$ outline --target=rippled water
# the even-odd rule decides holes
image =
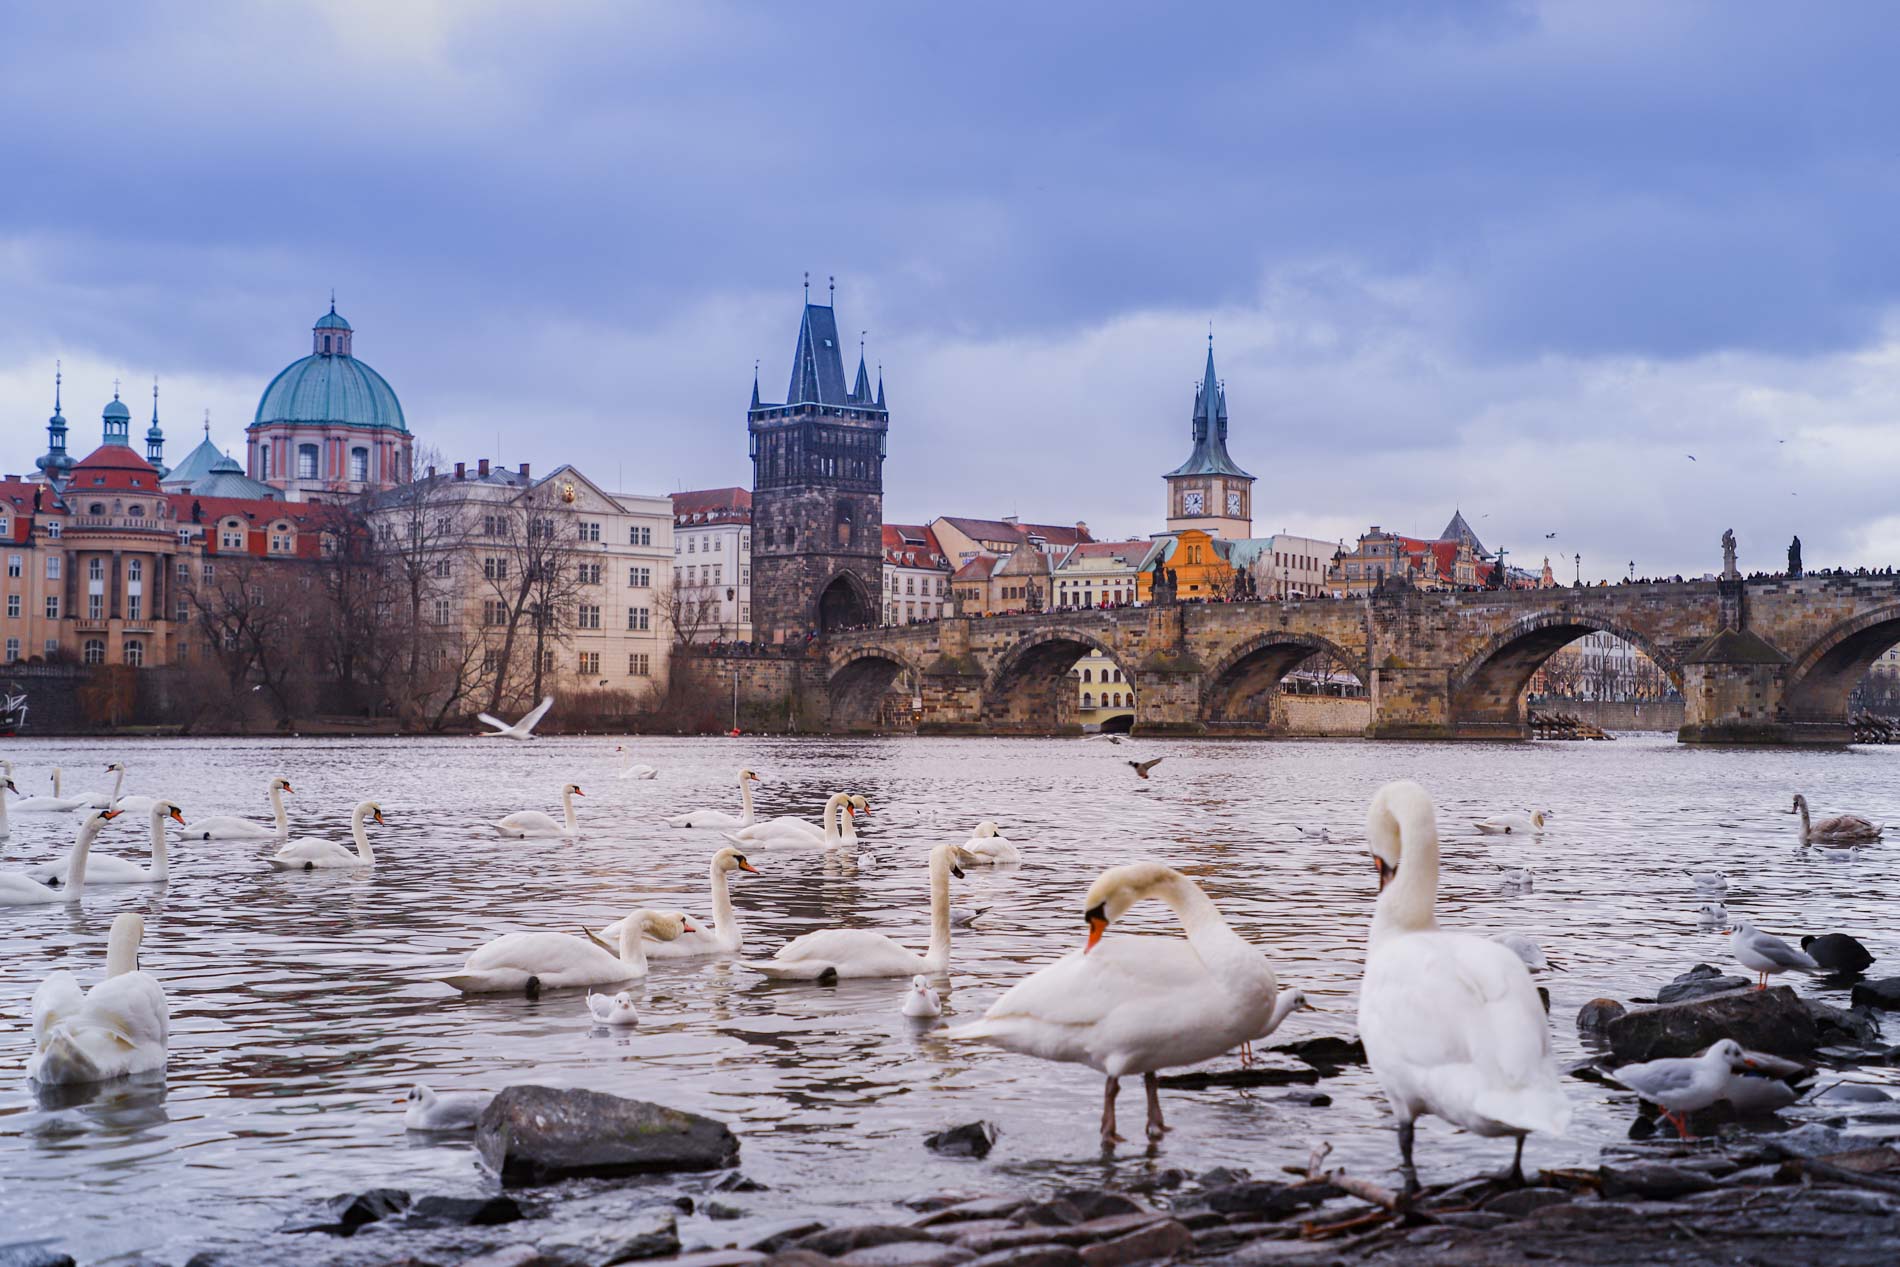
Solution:
[[[169,795],[193,818],[226,811],[263,816],[262,784],[279,772],[294,781],[293,829],[347,842],[349,809],[374,795],[388,816],[373,874],[273,873],[251,842],[176,843],[166,888],[94,887],[78,908],[0,908],[0,1224],[9,1240],[48,1237],[86,1262],[143,1248],[168,1261],[274,1229],[302,1199],[374,1185],[467,1194],[487,1184],[467,1144],[407,1136],[396,1100],[417,1079],[447,1090],[544,1081],[648,1098],[724,1118],[743,1137],[743,1169],[771,1187],[742,1200],[755,1217],[877,1211],[932,1188],[997,1189],[1022,1179],[1131,1179],[1148,1168],[1297,1163],[1323,1138],[1343,1163],[1373,1173],[1393,1164],[1394,1143],[1369,1074],[1357,1068],[1323,1084],[1334,1104],[1315,1109],[1225,1090],[1165,1093],[1172,1133],[1154,1156],[1132,1147],[1105,1164],[1094,1136],[1101,1081],[1091,1070],[947,1043],[898,1015],[902,981],[770,984],[729,962],[659,963],[638,994],[642,1025],[613,1035],[591,1028],[577,994],[465,999],[431,980],[488,937],[513,929],[597,926],[640,904],[706,909],[705,867],[717,835],[666,829],[662,813],[737,802],[732,774],[743,763],[762,772],[761,812],[815,814],[829,790],[862,790],[876,807],[862,834],[878,862],[755,851],[763,875],[734,883],[749,952],[765,954],[798,932],[845,923],[925,943],[926,848],[992,816],[1025,851],[1024,867],[954,884],[956,901],[994,905],[989,927],[955,937],[945,1021],[975,1016],[1015,978],[1081,943],[1080,895],[1099,869],[1156,856],[1197,877],[1232,923],[1325,1010],[1292,1019],[1280,1039],[1350,1033],[1374,879],[1363,850],[1363,807],[1382,781],[1416,777],[1438,797],[1446,843],[1440,918],[1459,929],[1530,932],[1570,970],[1549,978],[1560,1058],[1582,1055],[1570,1018],[1589,997],[1643,994],[1699,959],[1727,965],[1725,940],[1698,926],[1684,866],[1728,871],[1731,909],[1778,933],[1851,929],[1884,959],[1895,951],[1886,851],[1844,860],[1797,848],[1789,797],[1900,822],[1895,750],[1708,752],[1646,735],[1612,743],[1499,746],[1336,742],[661,739],[638,741],[628,755],[660,767],[657,781],[618,780],[610,741],[15,741],[6,748],[28,793],[59,762],[74,786],[106,786],[100,767],[116,756],[129,764],[127,791]],[[143,966],[166,984],[173,1016],[169,1073],[162,1088],[113,1088],[64,1108],[37,1100],[23,1076],[31,992],[56,965],[96,979],[111,918],[124,909],[146,914]],[[1588,1159],[1629,1125],[1631,1098],[1572,1081],[1580,1122],[1572,1140],[1533,1140],[1527,1155],[1539,1165]],[[485,823],[519,807],[555,809],[564,780],[583,785],[581,843],[499,841]],[[1501,1163],[1509,1144],[1479,1140],[1424,1124],[1419,1152],[1427,1173]],[[938,1159],[920,1146],[925,1132],[980,1117],[1000,1123],[1004,1137],[986,1163]],[[65,851],[73,816],[17,816],[0,857],[9,866]],[[1470,818],[1533,804],[1556,812],[1542,841],[1475,835]],[[142,822],[110,828],[101,851],[143,854]],[[1533,867],[1534,892],[1500,893],[1497,865]],[[1128,756],[1166,756],[1151,782],[1134,779]],[[1149,903],[1128,924],[1165,929],[1169,913]],[[1123,1100],[1124,1126],[1139,1125],[1139,1093]]]

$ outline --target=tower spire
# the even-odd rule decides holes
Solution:
[[[751,400],[751,408],[756,411],[761,405],[759,390],[759,361],[755,358],[754,377]]]
[[[55,410],[54,417],[59,418],[62,414],[61,398],[63,379],[63,369],[62,362],[56,359],[56,379]]]

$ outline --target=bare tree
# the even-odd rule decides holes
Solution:
[[[721,625],[721,588],[713,585],[683,585],[676,576],[656,589],[655,597],[663,621],[670,631],[675,644],[699,642],[709,634],[716,633]]]
[[[314,677],[311,671],[312,577],[308,564],[235,556],[217,558],[206,565],[210,574],[192,584],[189,593],[195,622],[203,635],[206,654],[219,664],[236,714],[243,715],[245,692],[260,693],[269,701],[281,727],[312,704]]]
[[[480,554],[486,593],[483,620],[493,654],[493,671],[486,711],[498,713],[508,695],[518,644],[525,640],[531,657],[529,697],[542,696],[552,648],[566,643],[577,618],[576,607],[583,591],[573,519],[566,514],[555,490],[545,481],[508,504],[483,509],[483,531],[475,540],[474,551]]]
[[[425,473],[375,499],[376,530],[371,545],[381,571],[395,593],[390,614],[401,672],[392,692],[397,712],[412,723],[428,713],[441,719],[467,698],[474,685],[459,671],[470,655],[455,572],[466,565],[470,536],[465,499],[452,481],[433,473],[441,463],[434,449],[424,449],[415,460]],[[458,667],[444,683],[440,670],[451,662]]]

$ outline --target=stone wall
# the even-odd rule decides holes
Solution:
[[[1560,714],[1573,716],[1607,731],[1635,731],[1678,732],[1684,724],[1684,703],[1680,700],[1623,701],[1573,700],[1552,697],[1538,700],[1531,707],[1540,714]]]
[[[1371,721],[1371,701],[1366,698],[1280,694],[1275,700],[1276,709],[1285,720],[1285,734],[1291,737],[1305,736],[1338,737],[1363,735]]]

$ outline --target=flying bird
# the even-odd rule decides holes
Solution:
[[[1559,534],[1555,531],[1544,534],[1546,540],[1553,539]]]
[[[1149,771],[1165,758],[1157,757],[1146,761],[1138,761],[1130,760],[1126,763],[1134,770],[1138,777],[1145,780],[1150,777]]]
[[[552,695],[543,698],[537,706],[514,725],[510,725],[487,713],[479,713],[476,719],[495,729],[483,733],[481,737],[504,737],[516,740],[525,740],[533,737],[533,730],[555,702]]]
[[[1692,453],[1687,455],[1688,460],[1693,461],[1697,461],[1696,457]]]

